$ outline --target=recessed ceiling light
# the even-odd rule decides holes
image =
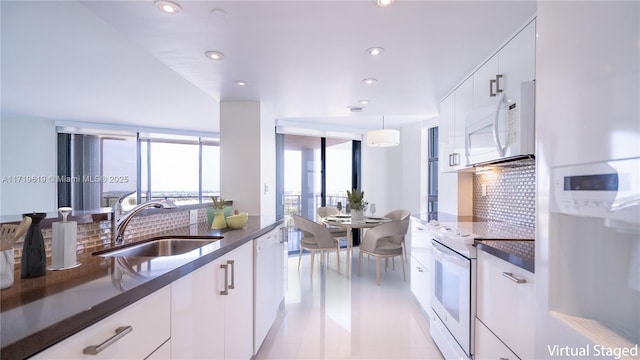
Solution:
[[[246,81],[238,80],[233,82],[235,83],[233,84],[236,84],[238,86],[246,86],[247,84],[247,82]]]
[[[205,54],[206,57],[213,60],[221,60],[224,58],[224,54],[221,53],[216,51],[207,51]]]
[[[369,100],[361,100],[358,102],[362,105],[366,105],[369,104]]]
[[[159,8],[159,9],[166,13],[172,14],[176,14],[177,13],[181,10],[180,6],[172,2],[163,0],[158,0],[153,3]]]
[[[381,55],[384,51],[384,49],[380,47],[373,47],[366,50],[366,51],[369,55],[376,56]]]
[[[377,5],[381,7],[387,7],[392,5],[394,1],[395,0],[377,0]]]
[[[377,82],[377,79],[373,78],[366,78],[361,81],[368,85],[375,84],[373,83]]]

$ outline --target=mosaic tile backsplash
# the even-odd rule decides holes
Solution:
[[[535,228],[535,162],[530,160],[515,167],[493,167],[490,172],[482,174],[475,174],[473,182],[473,212],[475,217],[512,223]],[[482,184],[486,185],[486,196],[482,196]]]
[[[159,233],[189,225],[189,210],[185,211],[177,211],[137,217],[133,218],[127,228],[125,235],[127,242],[137,238],[147,238]],[[87,224],[82,224],[78,225],[77,238],[77,254],[97,251],[111,245],[111,221],[101,221]],[[44,239],[47,258],[51,257],[52,228],[42,228],[42,232]],[[24,237],[15,244],[15,262],[17,268],[20,263]],[[198,209],[198,223],[207,222],[207,213],[206,208]]]

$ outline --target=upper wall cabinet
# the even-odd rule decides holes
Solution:
[[[465,124],[466,118],[472,110],[473,102],[473,77],[469,77],[464,83],[457,88],[454,92],[441,102],[439,131],[441,148],[440,153],[443,158],[440,162],[440,171],[445,172],[456,171],[465,167],[464,155],[465,147]]]
[[[525,81],[535,80],[535,41],[536,35],[535,20],[533,20],[492,57],[473,74],[474,81],[473,90],[473,110],[488,107],[494,107],[503,91],[506,95],[508,103],[518,102],[520,98],[520,84]]]
[[[466,168],[465,143],[466,139],[465,128],[468,124],[472,115],[477,114],[487,109],[495,109],[503,93],[508,104],[518,103],[521,98],[521,82],[535,80],[535,48],[536,32],[534,19],[529,23],[488,60],[473,73],[446,98],[441,101],[440,108],[440,172],[455,172]]]

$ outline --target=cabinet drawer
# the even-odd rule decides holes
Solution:
[[[479,360],[518,360],[519,358],[486,327],[482,322],[475,318],[476,338],[474,359]]]
[[[482,251],[478,251],[477,317],[501,340],[521,358],[534,358],[534,344],[535,326],[534,322],[535,304],[535,278],[534,274]],[[518,283],[517,279],[524,282]]]
[[[142,359],[148,356],[170,338],[170,287],[165,287],[91,326],[84,330],[35,355],[34,359],[112,359],[117,358]],[[101,344],[116,334],[116,329],[129,326],[133,329],[122,336],[116,341],[95,355],[84,354],[83,350],[90,346]]]

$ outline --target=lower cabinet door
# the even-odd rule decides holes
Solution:
[[[224,319],[224,297],[219,294],[222,289],[219,278],[223,277],[224,271],[220,266],[224,260],[217,260],[196,270],[190,274],[173,282],[171,286],[171,322],[172,338],[171,351],[173,359],[224,359],[224,342],[225,338]]]
[[[476,352],[474,356],[474,360],[515,360],[520,359],[499,339],[480,321],[476,317],[475,322],[476,333],[475,350]]]
[[[430,308],[430,296],[431,298],[430,290],[431,274],[425,266],[424,266],[412,256],[411,258],[410,283],[410,287],[412,292],[425,312],[427,312]]]
[[[33,359],[145,359],[170,338],[170,287],[165,287],[132,304],[116,313],[98,322],[84,330],[35,355]],[[115,340],[110,345],[96,346],[106,342],[109,339]]]

